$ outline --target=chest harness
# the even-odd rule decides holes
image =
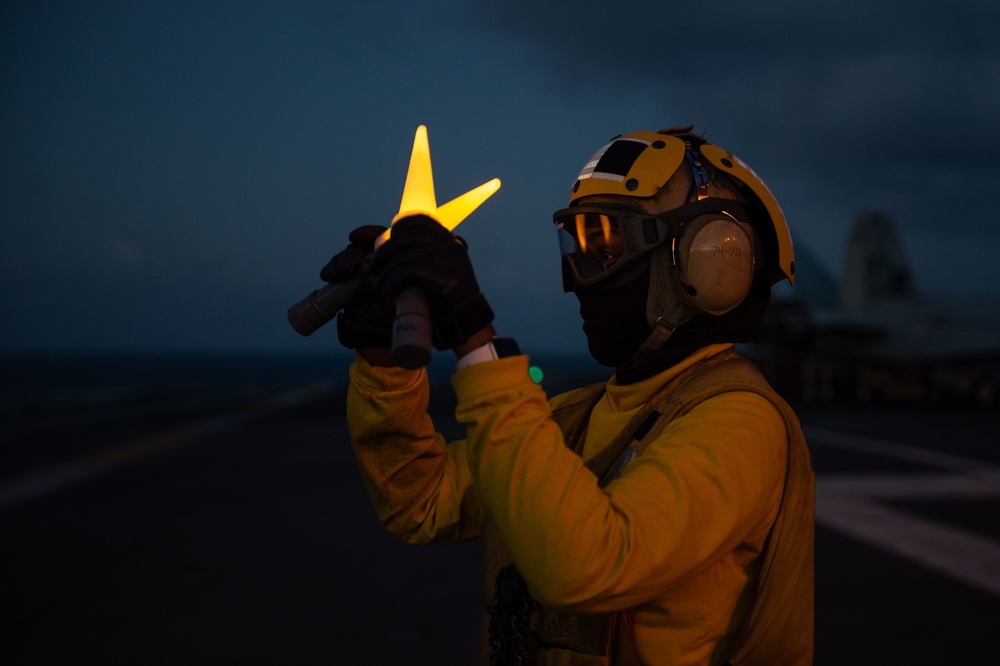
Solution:
[[[753,364],[727,350],[690,368],[655,393],[609,444],[584,462],[603,487],[620,476],[628,464],[652,442],[668,424],[707,399],[730,391],[750,391],[766,398],[781,412],[788,435],[788,458],[781,505],[763,550],[755,602],[737,638],[729,665],[765,663],[808,664],[812,660],[814,476],[806,444],[794,413],[771,389]],[[532,599],[524,581],[501,544],[493,524],[487,518],[482,529],[485,582],[494,581],[489,611],[490,666],[515,666],[553,663],[637,666],[641,664],[634,642],[631,610],[597,614],[572,613],[544,608]],[[606,393],[603,382],[580,389],[577,399],[554,410],[552,417],[562,430],[566,445],[581,458],[590,414]],[[799,641],[789,639],[792,634],[802,635],[804,629],[809,633],[808,647]],[[803,558],[803,543],[809,544]]]

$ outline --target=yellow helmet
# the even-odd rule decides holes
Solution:
[[[732,153],[691,132],[692,126],[654,132],[643,130],[617,136],[595,153],[582,169],[572,187],[568,208],[555,214],[556,225],[566,224],[567,215],[577,212],[577,203],[587,197],[624,197],[648,199],[658,196],[678,170],[686,170],[691,190],[684,203],[713,197],[714,185],[725,183],[725,189],[732,190],[731,182],[736,184],[736,198],[743,201],[745,209],[734,217],[753,228],[763,247],[753,249],[756,266],[768,270],[771,284],[787,278],[794,285],[794,249],[790,233],[782,210],[767,186],[753,170]],[[656,244],[668,240],[661,235],[650,243],[650,223],[647,218],[642,240],[631,249],[640,255]],[[727,208],[737,208],[733,205],[720,206],[720,211],[733,215]]]

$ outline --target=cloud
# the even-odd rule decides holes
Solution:
[[[116,234],[108,234],[106,241],[110,249],[111,256],[117,264],[127,268],[137,267],[142,263],[145,258],[145,252],[139,248],[137,244]]]
[[[929,142],[912,140],[914,135],[957,124],[993,143],[1000,140],[990,129],[1000,113],[1000,50],[992,29],[1000,23],[1000,6],[995,3],[964,3],[958,7],[928,2],[875,2],[855,0],[818,5],[785,0],[764,3],[718,2],[700,5],[672,2],[513,2],[476,4],[477,19],[491,29],[512,36],[537,52],[564,93],[599,103],[600,96],[626,95],[638,88],[657,92],[667,109],[688,110],[715,107],[717,118],[786,135],[806,152],[820,145],[826,150],[849,150],[875,142],[893,150],[902,159],[935,159],[939,151],[917,150]]]
[[[506,327],[526,347],[582,348],[575,299],[559,292],[559,264],[547,215],[566,201],[569,182],[592,152],[616,132],[696,122],[696,129],[744,158],[763,176],[783,204],[799,246],[810,245],[832,267],[853,216],[861,210],[889,209],[919,258],[934,257],[936,232],[947,222],[951,255],[967,249],[961,280],[1000,283],[993,257],[1000,249],[985,231],[996,223],[987,197],[997,179],[995,118],[1000,116],[1000,56],[992,30],[1000,21],[997,3],[842,2],[820,7],[789,1],[765,3],[573,2],[433,0],[421,4],[379,0],[342,6],[318,0],[107,2],[99,7],[64,1],[0,6],[0,76],[4,81],[0,202],[5,242],[0,244],[0,293],[18,305],[0,344],[43,340],[22,326],[32,322],[55,340],[61,329],[41,315],[91,324],[95,341],[114,314],[127,317],[128,337],[137,341],[296,344],[283,320],[284,308],[318,285],[317,271],[344,242],[346,231],[359,223],[388,220],[396,210],[413,131],[420,122],[429,126],[439,198],[449,198],[497,175],[505,186],[461,232],[470,242],[480,282]],[[214,329],[200,325],[222,310]]]
[[[1000,13],[998,3],[876,2],[857,0],[817,4],[784,0],[754,4],[724,0],[705,4],[652,1],[611,3],[594,0],[555,2],[517,0],[500,3],[477,2],[471,20],[531,50],[558,93],[577,104],[598,105],[652,99],[651,106],[661,109],[663,126],[691,121],[709,138],[743,156],[774,187],[801,234],[814,241],[841,246],[853,216],[861,210],[886,209],[907,229],[917,230],[925,240],[948,218],[950,235],[973,237],[996,225],[995,213],[971,192],[989,191],[1000,176],[1000,163],[993,158],[1000,146],[995,118],[1000,118],[1000,44],[994,36]],[[995,240],[982,253],[1000,251]]]
[[[588,55],[593,62],[657,66],[662,56],[688,51],[727,56],[740,55],[781,59],[790,54],[836,56],[867,51],[910,49],[971,55],[995,48],[994,30],[1000,11],[994,3],[969,3],[947,6],[937,2],[892,0],[876,2],[868,0],[842,0],[836,3],[802,3],[797,0],[774,0],[752,3],[723,0],[699,5],[659,0],[641,0],[614,4],[603,0],[567,0],[543,2],[532,0],[509,0],[503,3],[475,1],[468,20],[536,42],[543,47],[575,58]]]

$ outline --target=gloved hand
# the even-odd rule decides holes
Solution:
[[[427,297],[433,326],[433,344],[439,349],[453,348],[493,321],[494,314],[479,289],[464,241],[454,235],[433,219],[424,215],[414,215],[399,220],[393,225],[390,239],[373,255],[371,269],[378,276],[377,289],[381,295],[393,297],[409,286],[419,287]]]
[[[374,247],[375,240],[386,230],[386,226],[366,225],[352,230],[349,235],[350,244],[342,251],[333,257],[320,272],[321,279],[327,282],[341,282],[356,277],[361,278],[361,286],[337,318],[338,340],[346,347],[353,349],[359,347],[391,347],[392,327],[395,310],[395,299],[380,296],[375,289],[375,278],[369,270],[369,263]]]

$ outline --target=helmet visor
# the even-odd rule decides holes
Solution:
[[[588,286],[605,281],[634,263],[637,258],[669,240],[680,237],[685,223],[705,213],[720,212],[740,220],[747,220],[746,211],[740,202],[727,199],[708,198],[683,205],[666,213],[652,214],[637,210],[610,206],[577,206],[557,211],[553,216],[559,239],[564,268],[564,290],[572,291],[574,285]]]
[[[561,253],[573,273],[573,278],[577,284],[587,285],[602,281],[629,265],[635,258],[667,239],[663,221],[645,213],[613,208],[575,207],[555,212],[553,218],[559,239]]]

